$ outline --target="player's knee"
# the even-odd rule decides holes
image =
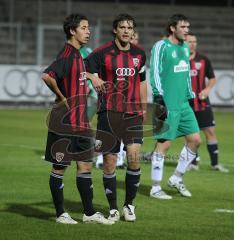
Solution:
[[[193,144],[196,145],[194,146],[198,148],[200,146],[202,142],[201,138],[199,134],[196,134],[193,139]]]
[[[67,167],[65,166],[53,164],[52,168],[52,172],[62,175],[63,175]]]
[[[113,154],[115,153],[111,154],[104,155],[103,168],[103,169],[106,174],[110,174],[114,172],[116,168],[117,156],[117,154]]]

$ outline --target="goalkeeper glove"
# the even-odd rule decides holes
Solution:
[[[155,117],[160,120],[163,121],[167,118],[167,110],[163,97],[160,95],[156,96],[154,96],[154,103],[156,103],[155,112]]]

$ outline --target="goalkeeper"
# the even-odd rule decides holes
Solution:
[[[185,143],[180,154],[177,166],[174,173],[169,179],[168,183],[169,187],[176,188],[181,195],[185,197],[190,197],[193,195],[186,189],[182,178],[188,165],[194,158],[201,141],[199,133],[199,128],[194,114],[189,104],[188,100],[194,96],[191,87],[189,60],[189,50],[188,45],[184,42],[185,38],[189,31],[189,21],[184,15],[176,14],[169,19],[166,30],[167,37],[164,39],[156,42],[151,51],[150,70],[150,81],[152,88],[154,100],[157,104],[158,107],[164,105],[166,110],[164,114],[157,116],[160,120],[165,120],[165,124],[168,124],[169,130],[159,133],[153,135],[157,143],[151,157],[152,165],[151,175],[152,179],[152,187],[150,192],[150,196],[159,199],[171,199],[172,197],[163,191],[161,187],[161,183],[163,175],[164,158],[173,140],[184,135],[185,139]]]

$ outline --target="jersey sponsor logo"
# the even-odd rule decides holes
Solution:
[[[117,68],[116,71],[116,75],[118,76],[122,76],[120,77],[125,76],[134,76],[135,74],[135,69],[133,68]]]
[[[60,152],[56,152],[56,156],[54,157],[56,157],[56,161],[59,162],[61,162],[62,161],[64,157],[64,153]]]
[[[137,67],[139,63],[139,59],[137,58],[133,58],[133,63],[135,67]]]
[[[174,72],[176,73],[181,72],[185,72],[189,70],[189,65],[183,60],[181,60],[178,65],[175,65],[174,68]]]

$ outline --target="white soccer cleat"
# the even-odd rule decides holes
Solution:
[[[228,173],[229,171],[229,170],[221,165],[218,164],[214,166],[211,166],[211,169],[215,171],[218,171],[224,173]]]
[[[114,221],[109,220],[104,217],[102,213],[98,212],[96,212],[96,213],[90,216],[88,216],[84,214],[83,217],[83,222],[86,223],[102,224],[106,225],[110,225],[114,224]]]
[[[66,224],[77,224],[78,222],[71,218],[71,216],[67,213],[66,212],[62,214],[57,218],[56,217],[56,221],[57,223]]]
[[[167,194],[161,189],[156,189],[153,187],[152,186],[150,193],[150,195],[151,197],[163,200],[168,200],[172,199],[172,196],[171,196]]]
[[[169,179],[168,184],[168,186],[172,188],[176,188],[181,195],[185,197],[191,197],[192,195],[186,188],[186,187],[183,182],[182,179],[177,178],[173,176],[172,175]]]
[[[120,214],[118,210],[114,209],[112,209],[111,211],[110,209],[110,214],[108,218],[108,220],[110,220],[114,222],[116,222],[120,220]]]
[[[135,206],[128,204],[128,205],[123,207],[123,214],[125,221],[129,221],[132,222],[136,220],[135,210]]]

